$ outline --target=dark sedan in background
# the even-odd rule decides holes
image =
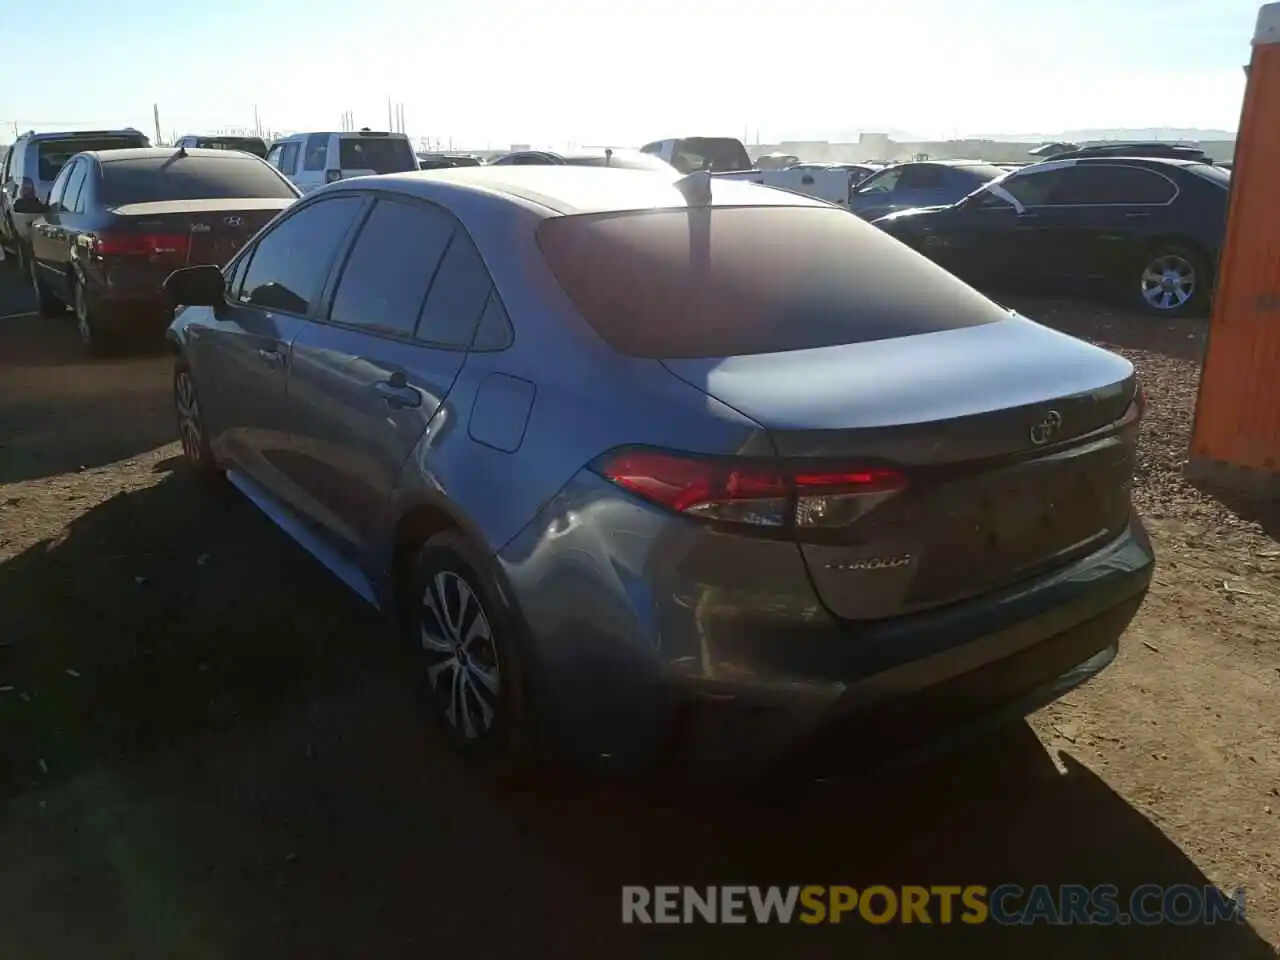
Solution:
[[[162,330],[172,317],[172,307],[162,283],[175,268],[195,264],[222,265],[269,220],[301,194],[268,163],[246,153],[216,149],[146,148],[83,152],[69,159],[53,184],[47,205],[33,198],[20,201],[19,210],[41,215],[33,224],[30,274],[42,315],[51,316],[73,307],[82,341],[91,354],[103,353],[128,326]]]
[[[1226,222],[1230,172],[1208,162],[1154,157],[1089,157],[1033,163],[989,184],[957,204],[899,212],[874,221],[876,225],[971,283],[990,287],[1051,288],[1072,293],[1109,288],[1140,309],[1163,316],[1203,312],[1209,300]]]
[[[979,161],[957,160],[939,160],[904,163],[884,169],[859,182],[849,198],[849,209],[862,218],[872,220],[898,210],[933,205],[954,203],[988,182],[1008,172],[997,166]]]

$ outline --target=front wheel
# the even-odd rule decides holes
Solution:
[[[421,699],[428,715],[439,725],[454,751],[491,775],[506,776],[533,768],[532,727],[524,670],[513,616],[503,603],[486,570],[489,561],[460,534],[448,530],[429,539],[419,551],[404,601],[408,628],[419,659]]]
[[[1141,266],[1137,285],[1138,291],[1137,306],[1149,314],[1173,317],[1202,313],[1208,301],[1211,281],[1209,269],[1202,256],[1192,249],[1177,245],[1162,245],[1148,251],[1140,260]]]

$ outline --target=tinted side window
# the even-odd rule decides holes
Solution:
[[[1050,202],[1054,204],[1162,204],[1172,199],[1177,190],[1171,182],[1159,174],[1138,167],[1100,164],[1075,166],[1064,171],[1060,183],[1056,186]]]
[[[296,173],[299,148],[299,143],[295,141],[283,144],[279,160],[279,168],[281,172],[287,175],[292,175]]]
[[[1062,170],[1053,170],[1017,175],[1001,181],[999,185],[1025,206],[1043,205],[1050,202],[1050,198],[1055,192],[1063,172]]]
[[[947,169],[940,167],[922,165],[906,168],[898,182],[898,187],[905,190],[920,189],[938,189],[947,186]]]
[[[351,196],[323,200],[308,206],[281,222],[262,237],[252,254],[239,297],[240,302],[265,308],[305,315],[318,299],[335,256],[363,206],[363,198]]]
[[[379,199],[360,231],[341,274],[329,313],[330,320],[400,336],[412,335],[433,280],[455,229],[452,219],[440,211],[421,205]]]
[[[894,168],[869,178],[859,185],[858,193],[871,195],[878,194],[886,194],[892,192],[897,185],[903,173],[903,168]]]
[[[270,149],[265,159],[273,166],[280,170],[281,156],[283,149],[283,145],[276,145]]]
[[[472,343],[472,350],[492,351],[505,349],[512,344],[513,332],[509,317],[495,289],[491,290]]]
[[[482,259],[464,230],[458,228],[440,265],[426,301],[416,335],[419,340],[433,344],[456,347],[466,347],[471,343],[479,320],[489,298],[493,283]]]
[[[86,160],[81,160],[76,165],[67,183],[67,187],[64,196],[64,207],[74,213],[83,213],[85,208],[83,201],[86,183],[92,171],[92,164]]]
[[[48,204],[51,210],[57,210],[62,209],[62,201],[65,194],[67,183],[74,172],[73,165],[68,164],[58,173],[50,189]]]
[[[304,167],[305,171],[320,171],[326,168],[329,143],[329,135],[325,133],[311,134],[307,139],[305,148]]]

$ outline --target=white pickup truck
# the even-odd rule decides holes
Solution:
[[[715,137],[667,138],[647,144],[640,151],[656,156],[670,164],[683,175],[707,169],[714,177],[748,181],[813,197],[848,209],[854,178],[849,171],[838,169],[783,169],[765,170],[754,168],[743,143],[735,138]]]

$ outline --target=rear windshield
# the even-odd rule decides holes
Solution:
[[[75,137],[64,139],[39,141],[37,145],[38,155],[38,173],[40,181],[51,181],[55,179],[62,167],[70,157],[80,152],[143,147],[150,146],[148,141],[142,134],[134,136]]]
[[[680,172],[686,174],[707,168],[712,172],[724,172],[750,170],[752,164],[743,144],[734,138],[685,138],[676,142],[673,150],[672,165]]]
[[[870,225],[835,207],[756,206],[566,216],[544,220],[538,229],[539,243],[547,262],[588,323],[615,349],[632,356],[652,358],[702,358],[781,352],[895,338],[976,325],[1005,318],[1000,308],[955,278]]]
[[[294,198],[297,194],[271,167],[256,159],[228,154],[224,157],[173,156],[103,162],[103,202],[112,206],[139,203],[179,200],[255,198]]]
[[[405,172],[419,169],[418,162],[407,140],[397,137],[348,137],[340,140],[339,166],[344,170],[371,170],[378,174]]]
[[[252,137],[226,137],[201,137],[197,139],[197,145],[201,148],[243,151],[265,159],[267,147],[263,139]]]

